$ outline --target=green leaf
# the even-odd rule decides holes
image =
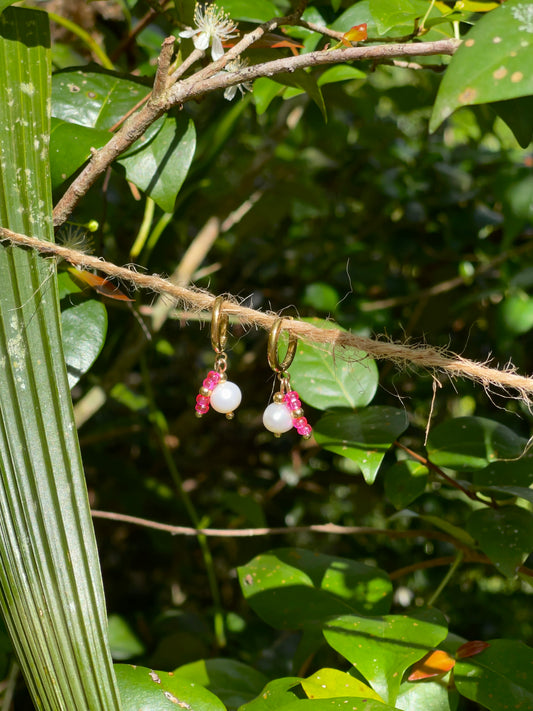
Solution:
[[[253,100],[258,114],[261,115],[267,110],[272,100],[282,92],[280,84],[266,77],[261,77],[254,82],[253,96]]]
[[[377,30],[379,34],[384,34],[390,29],[400,26],[409,25],[414,28],[414,22],[416,18],[420,18],[424,16],[427,10],[427,3],[422,0],[395,0],[392,2],[389,0],[369,0],[369,6],[370,12],[377,26]]]
[[[294,89],[298,91],[285,90],[284,95],[285,98],[290,98],[297,95],[302,92],[306,92],[319,108],[326,122],[327,118],[327,113],[325,104],[321,90],[314,75],[308,71],[302,69],[298,69],[292,72],[284,72],[276,74],[274,80],[275,82]]]
[[[303,303],[313,308],[318,310],[332,313],[336,311],[340,298],[337,290],[332,287],[328,284],[321,282],[315,282],[308,285],[305,290],[303,298]]]
[[[173,672],[155,671],[141,666],[123,665],[115,665],[115,670],[120,691],[123,711],[175,711],[179,709],[206,711],[226,711],[224,704],[211,692],[193,681],[180,677],[176,677]]]
[[[393,707],[372,699],[360,699],[352,697],[346,697],[346,698],[306,700],[298,700],[280,708],[279,711],[348,711],[388,711],[393,711]]]
[[[518,335],[529,332],[533,327],[533,300],[524,292],[517,294],[512,294],[504,298],[498,305],[498,319],[500,327],[508,334],[512,336]]]
[[[186,177],[194,155],[196,144],[196,135],[193,122],[185,116],[180,115],[176,117],[167,117],[159,133],[148,144],[135,149],[139,141],[135,144],[129,154],[118,159],[117,163],[125,169],[126,178],[147,194],[166,212],[173,212],[176,198]]]
[[[244,522],[258,528],[267,527],[267,522],[264,513],[262,504],[251,497],[244,497],[239,493],[231,491],[225,491],[222,496],[223,503],[240,517],[244,519]]]
[[[495,112],[509,127],[513,133],[517,141],[522,148],[527,148],[533,139],[533,96],[527,96],[519,98],[496,102],[491,103],[491,107]]]
[[[361,24],[366,23],[369,36],[375,35],[378,32],[376,23],[371,13],[369,0],[362,0],[349,8],[336,19],[330,26],[331,29],[340,32],[346,32],[354,26]]]
[[[327,84],[345,81],[355,79],[366,79],[366,73],[354,67],[347,65],[340,65],[338,66],[332,67],[323,72],[319,77],[317,81],[318,86],[320,87]]]
[[[396,508],[403,509],[425,492],[428,479],[428,469],[424,466],[412,460],[402,460],[387,469],[385,476],[385,493],[387,497]]]
[[[53,190],[60,185],[76,171],[91,155],[91,148],[97,149],[105,145],[113,135],[107,131],[70,123],[54,118],[52,122],[50,145],[50,154],[52,181]]]
[[[294,629],[317,625],[329,617],[354,611],[361,614],[379,614],[389,609],[392,587],[387,575],[379,569],[347,559],[320,554],[296,548],[274,550],[256,557],[246,565],[238,568],[239,580],[244,596],[257,614],[270,625],[282,629]]]
[[[419,517],[425,522],[429,523],[437,528],[454,537],[465,544],[466,546],[473,547],[475,546],[475,541],[473,537],[468,534],[465,530],[440,517],[432,515],[420,515]]]
[[[432,462],[438,466],[445,467],[462,471],[482,469],[495,460],[517,459],[521,454],[526,444],[526,440],[520,437],[508,428],[495,421],[478,417],[462,417],[448,420],[434,428],[430,433],[427,444],[427,452]]]
[[[443,678],[433,681],[430,679],[415,683],[406,681],[401,685],[399,694],[395,703],[395,708],[405,711],[455,711],[457,707],[459,699],[459,695],[455,690],[448,688],[445,681],[449,678],[449,674]]]
[[[228,708],[233,709],[255,698],[262,690],[268,682],[268,678],[255,668],[241,662],[229,659],[218,658],[206,660],[199,660],[182,666],[173,671],[176,678],[184,677],[189,681],[207,688],[220,698]]]
[[[224,0],[221,5],[233,20],[247,21],[252,22],[264,22],[280,15],[278,8],[273,3],[268,0],[253,0],[253,3],[248,0]]]
[[[257,698],[240,707],[238,711],[277,711],[297,699],[296,695],[290,690],[300,683],[301,679],[297,677],[284,677],[273,680],[266,685]]]
[[[126,660],[144,653],[145,649],[129,625],[124,618],[118,615],[110,615],[108,620],[109,626],[109,632],[108,636],[112,655],[114,660]]]
[[[437,609],[427,609],[411,615],[393,615],[382,617],[357,617],[353,615],[340,617],[327,623],[323,633],[329,645],[351,662],[362,675],[369,681],[373,688],[387,703],[394,704],[398,694],[403,674],[407,668],[423,657],[430,650],[437,646],[447,636],[447,628],[445,618]]]
[[[474,472],[473,477],[474,485],[482,487],[508,485],[523,487],[529,487],[533,482],[533,451],[527,450],[523,455],[512,461],[503,461],[495,462],[484,468]]]
[[[490,641],[490,646],[478,655],[464,659],[457,660],[454,670],[454,680],[459,693],[491,711],[502,711],[507,708],[519,711],[529,711],[533,706],[533,649],[518,640],[497,639]]]
[[[0,505],[0,607],[36,708],[45,710],[110,711],[121,709],[107,641],[107,616],[98,558],[62,348],[59,304],[55,261],[29,250],[0,244]],[[10,7],[0,17],[0,225],[44,240],[53,241],[51,189],[48,156],[50,83],[49,19],[44,12]]]
[[[398,436],[408,427],[408,419],[404,410],[383,406],[372,406],[364,409],[357,413],[334,413],[326,415],[317,422],[314,428],[314,432],[317,443],[326,449],[355,461],[359,466],[367,483],[373,484],[384,456]]]
[[[508,577],[512,577],[516,574],[516,570],[523,562],[527,556],[533,549],[533,513],[516,506],[507,506],[496,509],[481,509],[473,512],[467,523],[467,530],[478,542],[481,549],[492,561],[498,570]]]
[[[527,487],[509,486],[501,485],[503,486],[480,487],[481,491],[487,494],[501,494],[507,497],[514,497],[521,498],[530,502],[533,503],[533,489]],[[501,498],[496,496],[495,498]]]
[[[107,330],[107,312],[105,306],[99,301],[91,299],[76,305],[70,306],[62,311],[61,316],[63,347],[67,369],[69,386],[71,389],[90,368],[100,353],[105,341]]]
[[[145,80],[126,78],[117,73],[99,68],[91,71],[80,69],[62,71],[55,74],[52,80],[52,115],[56,118],[71,123],[106,131],[150,93],[151,88]]]
[[[307,695],[311,699],[322,699],[340,697],[354,697],[372,699],[383,702],[383,699],[372,689],[367,685],[345,672],[338,670],[324,667],[308,678],[302,680],[301,685]]]
[[[0,13],[1,13],[8,7],[16,1],[14,0],[0,0]]]
[[[462,106],[506,100],[533,94],[533,75],[529,69],[533,63],[533,21],[530,4],[521,0],[508,0],[503,5],[482,17],[470,31],[450,62],[438,92],[430,123],[430,131],[434,131],[453,111]]]
[[[296,355],[290,371],[292,384],[306,403],[321,410],[338,407],[351,408],[365,407],[374,397],[378,382],[378,372],[375,362],[363,352],[350,349],[342,349],[326,344],[312,344],[299,341]],[[332,322],[319,319],[304,319],[316,326],[328,329],[339,327]]]

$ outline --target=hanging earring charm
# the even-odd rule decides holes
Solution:
[[[278,352],[278,342],[283,318],[278,318],[274,323],[269,335],[267,355],[270,367],[276,373],[280,383],[280,389],[273,397],[273,403],[268,405],[263,415],[263,425],[277,437],[295,427],[298,432],[305,439],[309,439],[312,433],[312,429],[304,415],[298,393],[291,388],[288,370],[295,356],[297,344],[297,336],[289,331],[289,342],[285,357],[280,364]]]
[[[240,389],[235,383],[228,381],[226,372],[227,366],[227,355],[224,350],[227,342],[227,336],[228,316],[222,312],[223,297],[219,296],[215,299],[212,310],[211,331],[211,343],[216,356],[213,368],[207,375],[203,382],[196,399],[195,411],[197,417],[201,417],[208,412],[210,406],[216,411],[226,415],[226,419],[233,419],[234,411],[239,405],[242,399],[242,394]]]

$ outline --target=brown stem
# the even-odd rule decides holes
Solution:
[[[237,538],[254,537],[273,535],[282,535],[306,532],[324,533],[334,535],[354,535],[375,536],[382,535],[392,539],[411,538],[420,538],[444,541],[460,549],[467,549],[467,546],[452,536],[437,530],[403,530],[381,529],[371,527],[351,526],[343,526],[331,523],[302,526],[272,527],[239,529],[218,529],[212,528],[198,529],[190,527],[166,524],[115,512],[92,510],[92,517],[122,522],[162,531],[175,535],[196,536],[200,534],[212,537]]]
[[[451,565],[456,561],[456,556],[445,556],[419,562],[396,570],[388,574],[391,580],[395,580],[417,571],[427,569],[434,567],[447,566]],[[473,551],[465,551],[464,556],[464,561],[493,565],[492,561],[486,556],[480,553]],[[517,571],[526,575],[533,577],[533,570],[524,566],[520,566]]]
[[[460,490],[470,499],[479,502],[483,503],[494,508],[500,508],[494,501],[487,501],[479,497],[476,492],[467,489],[462,484],[451,477],[447,474],[439,467],[432,462],[427,458],[415,452],[399,442],[397,441],[393,444],[403,450],[414,459],[428,468],[447,481],[451,486]]]

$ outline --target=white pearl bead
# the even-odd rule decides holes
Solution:
[[[293,419],[289,410],[285,404],[273,402],[269,405],[264,412],[263,417],[263,423],[266,429],[276,434],[280,434],[289,431],[293,426]]]
[[[234,382],[226,381],[218,384],[213,390],[210,397],[210,406],[216,411],[224,414],[233,412],[239,405],[242,399],[242,394],[240,389]]]

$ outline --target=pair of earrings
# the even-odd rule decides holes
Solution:
[[[295,356],[297,344],[297,338],[293,333],[289,333],[289,341],[286,354],[282,361],[279,360],[278,344],[283,318],[277,318],[269,334],[267,355],[269,364],[279,379],[279,391],[274,394],[272,403],[268,405],[263,415],[263,425],[277,437],[294,427],[304,439],[310,439],[313,430],[304,415],[298,393],[291,388],[288,370]],[[214,301],[211,324],[211,343],[216,356],[213,368],[206,376],[197,396],[195,409],[197,417],[202,417],[212,407],[215,411],[225,414],[228,419],[232,419],[235,411],[242,399],[240,388],[234,383],[227,379],[227,355],[225,351],[227,339],[228,316],[222,312],[223,297],[218,296]]]

